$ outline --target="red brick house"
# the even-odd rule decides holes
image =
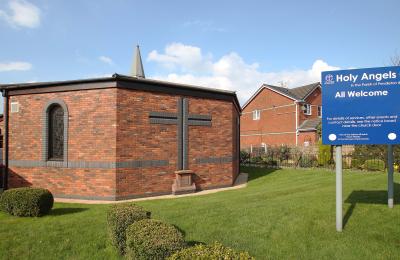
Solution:
[[[321,87],[320,83],[316,83],[290,89],[269,85],[262,85],[257,91],[242,107],[241,126],[241,149],[247,149],[257,147],[264,147],[270,145],[287,145],[306,146],[314,144],[318,140],[317,127],[321,121],[322,106],[321,105]]]
[[[86,199],[117,200],[156,195],[169,194],[173,192],[200,190],[231,186],[239,172],[239,117],[241,110],[235,93],[233,92],[152,80],[141,77],[134,77],[115,74],[111,77],[80,80],[23,84],[0,85],[5,99],[4,124],[5,131],[4,156],[5,167],[3,171],[4,187],[9,188],[25,186],[36,186],[49,189],[56,197]]]

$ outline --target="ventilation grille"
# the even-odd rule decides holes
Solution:
[[[10,107],[11,113],[18,113],[19,111],[19,103],[17,102],[11,102],[11,109]]]

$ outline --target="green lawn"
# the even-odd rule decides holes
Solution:
[[[270,170],[250,168],[242,169],[250,174],[250,181],[247,188],[202,196],[176,199],[148,201],[137,203],[152,211],[153,218],[162,219],[178,226],[185,234],[187,240],[194,242],[211,242],[216,240],[236,249],[248,251],[258,259],[279,258],[302,259],[400,259],[400,205],[391,210],[386,207],[386,173],[344,173],[344,200],[345,227],[343,233],[336,233],[335,228],[335,177],[332,172],[320,170]],[[106,231],[106,215],[107,205],[89,205],[56,203],[51,215],[40,218],[19,218],[0,213],[0,259],[42,259],[46,258],[61,259],[118,259],[117,251],[108,243]],[[400,185],[396,184],[395,200],[400,201]],[[395,174],[396,183],[400,181],[400,174]]]

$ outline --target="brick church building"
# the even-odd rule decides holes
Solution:
[[[180,193],[231,186],[239,174],[239,118],[241,110],[235,92],[145,79],[139,51],[138,48],[132,77],[115,74],[111,77],[52,82],[22,84],[0,85],[5,100],[4,121],[5,130],[3,155],[5,167],[3,169],[3,187],[8,188],[27,186],[48,188],[56,197],[67,198],[109,200],[118,200],[175,193]]]
[[[241,119],[241,145],[242,149],[251,150],[254,148],[264,148],[272,145],[307,146],[314,145],[318,140],[317,128],[321,121],[322,110],[321,87],[321,83],[315,83],[290,89],[281,87],[263,84],[255,94],[244,104]]]

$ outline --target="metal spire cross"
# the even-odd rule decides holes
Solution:
[[[178,170],[188,170],[188,130],[189,130],[188,126],[211,126],[212,119],[211,115],[189,114],[188,105],[188,99],[180,97],[177,103],[177,113],[163,112],[150,112],[149,116],[151,124],[164,124],[177,125],[178,127],[177,133],[178,153]]]
[[[145,78],[145,76],[142,62],[139,45],[136,46],[136,51],[132,66],[132,69],[131,76],[139,78]]]

